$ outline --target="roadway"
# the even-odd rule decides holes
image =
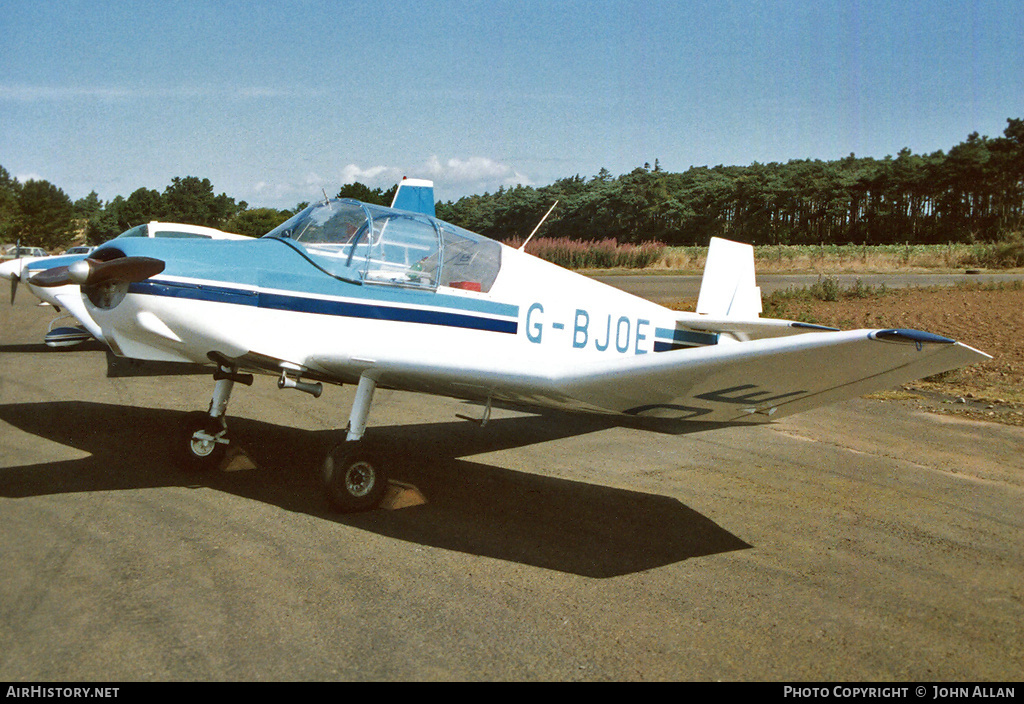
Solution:
[[[1020,681],[1024,676],[1023,430],[927,414],[904,402],[860,399],[756,428],[691,428],[676,436],[613,426],[588,418],[497,409],[485,428],[454,417],[471,410],[456,401],[378,390],[369,431],[391,448],[394,477],[416,485],[428,501],[423,506],[344,517],[328,512],[314,470],[347,418],[351,388],[328,387],[321,399],[279,389],[269,376],[234,393],[230,427],[253,463],[198,476],[180,473],[168,458],[168,434],[185,412],[206,406],[213,382],[203,375],[106,377],[105,354],[98,345],[59,353],[40,344],[51,314],[25,294],[0,312],[0,680],[39,682],[166,680],[535,680]]]
[[[844,289],[854,286],[859,278],[864,285],[876,287],[883,285],[892,288],[945,286],[967,283],[990,283],[1024,281],[1024,273],[981,272],[977,274],[952,273],[846,274],[831,274]],[[644,298],[663,304],[698,298],[701,275],[667,274],[630,274],[596,275],[593,278]],[[757,274],[757,282],[764,295],[789,288],[809,287],[819,280],[819,274]]]

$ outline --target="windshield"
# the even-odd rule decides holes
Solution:
[[[140,237],[148,237],[148,226],[144,224],[129,229],[117,236],[115,239],[121,238]]]
[[[313,262],[330,274],[349,280],[417,288],[435,288],[439,286],[485,292],[489,290],[497,275],[500,264],[500,245],[479,235],[424,215],[346,200],[335,200],[311,205],[264,236],[289,240],[300,246]]]
[[[159,229],[152,233],[153,237],[163,238],[212,239],[210,235],[200,233],[184,232],[173,230]],[[137,237],[150,237],[150,232],[148,224],[144,224],[132,228],[118,235],[115,239]]]
[[[348,244],[353,234],[369,220],[369,215],[358,202],[351,201],[333,201],[325,203],[320,203],[309,206],[268,233],[265,237],[276,237],[290,239],[308,244],[318,243],[340,245]]]

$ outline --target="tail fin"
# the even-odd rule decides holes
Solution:
[[[433,191],[433,181],[421,179],[411,179],[404,177],[398,185],[391,207],[398,209],[414,212],[431,216],[435,216],[435,205]]]
[[[711,238],[696,309],[697,313],[720,318],[731,318],[754,319],[759,317],[762,307],[760,288],[756,286],[753,247],[747,244],[738,243],[718,238]]]

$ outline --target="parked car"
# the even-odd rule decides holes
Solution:
[[[177,223],[172,223],[153,221],[152,222],[134,227],[118,235],[115,239],[135,237],[180,238],[213,239],[235,239],[242,240],[251,238],[243,235],[228,233],[209,227]]]
[[[89,246],[81,245],[79,246],[72,247],[65,251],[65,254],[69,255],[78,254],[89,254],[97,247],[93,246]]]
[[[22,246],[19,249],[17,245],[8,245],[0,256],[4,261],[25,257],[42,257],[49,256],[47,252],[40,247]]]

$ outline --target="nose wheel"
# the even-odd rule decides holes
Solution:
[[[223,460],[228,446],[227,431],[223,416],[215,418],[204,412],[196,411],[187,414],[180,425],[175,441],[175,447],[180,466],[187,471],[200,472],[217,468]]]
[[[226,454],[229,443],[225,418],[227,407],[233,387],[236,382],[251,385],[254,378],[249,374],[239,374],[237,368],[217,359],[219,368],[214,373],[215,386],[209,412],[196,411],[188,413],[183,420],[174,439],[173,455],[177,457],[179,465],[185,470],[194,472],[215,469],[220,466]]]

